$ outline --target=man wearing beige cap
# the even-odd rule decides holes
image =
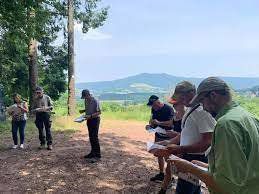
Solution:
[[[211,193],[218,194],[224,193],[231,194],[258,194],[259,188],[259,136],[259,121],[252,115],[232,101],[231,91],[228,85],[221,79],[214,77],[209,77],[201,82],[198,88],[197,93],[191,103],[194,104],[201,102],[203,105],[204,109],[211,113],[217,113],[216,117],[217,123],[214,131],[211,148],[209,155],[209,166],[200,162],[194,162],[205,167],[209,167],[209,172],[201,170],[193,165],[191,162],[177,158],[172,161],[179,171],[192,173],[201,179],[211,189]]]
[[[190,103],[196,93],[196,89],[194,85],[187,81],[183,81],[177,84],[174,92],[173,97],[177,102],[189,107],[184,115],[182,119],[182,131],[180,137],[175,138],[171,140],[171,144],[167,145],[167,149],[161,150],[163,149],[155,151],[155,156],[162,156],[167,157],[172,154],[177,155],[182,155],[182,158],[189,161],[196,160],[200,161],[207,162],[207,159],[205,155],[206,150],[210,147],[213,132],[216,122],[214,118],[208,112],[203,110],[203,108],[200,104],[190,107]],[[195,185],[191,183],[180,178],[178,178],[176,190],[176,194],[200,194],[201,192],[200,186]],[[161,189],[159,193],[161,194],[166,193],[168,183],[164,182]]]

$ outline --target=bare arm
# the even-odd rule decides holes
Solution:
[[[180,144],[180,140],[181,134],[178,134],[177,136],[169,140],[171,142],[168,144]]]
[[[168,127],[172,127],[173,123],[173,120],[170,120],[166,121],[156,121],[156,124],[160,126]]]
[[[198,168],[199,167],[192,166],[192,168],[190,170],[191,173],[195,175],[201,180],[212,190],[217,193],[226,194],[228,194],[223,190],[221,189],[215,181],[211,173],[204,171]]]
[[[203,162],[197,160],[193,160],[192,163],[202,167],[207,168],[209,167],[207,163],[203,163]]]
[[[209,132],[210,133],[205,133],[201,134],[202,136],[201,141],[198,142],[194,144],[186,146],[180,146],[181,153],[196,153],[205,152],[211,144],[212,136],[213,133]]]
[[[178,158],[174,158],[176,159],[171,160],[171,163],[176,166],[177,170],[180,172],[186,173],[190,173],[196,176],[202,181],[212,190],[217,193],[225,194],[229,194],[219,187],[219,186],[214,179],[212,174],[206,171],[205,171],[194,165],[190,162],[183,159]]]
[[[179,144],[180,142],[180,134],[177,135],[177,136],[169,140],[166,140],[162,141],[156,143],[158,144],[163,145],[167,146],[165,145],[174,144]]]
[[[49,96],[48,98],[48,105],[47,109],[50,110],[54,109],[53,108],[53,102]]]
[[[25,104],[22,106],[20,105],[18,106],[23,112],[28,113],[29,110],[28,109],[27,103],[23,103]]]

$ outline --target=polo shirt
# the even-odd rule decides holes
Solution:
[[[99,101],[98,101],[93,97],[92,96],[90,100],[85,100],[85,111],[86,115],[91,115],[95,113],[100,112],[100,106]]]

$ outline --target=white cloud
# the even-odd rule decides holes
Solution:
[[[83,33],[82,30],[82,24],[75,23],[74,26],[75,31],[79,37],[80,39],[85,40],[105,40],[113,38],[111,34],[104,33],[97,29],[90,29],[87,33]]]

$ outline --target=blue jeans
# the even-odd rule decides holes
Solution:
[[[200,186],[197,186],[191,183],[179,178],[177,184],[176,190],[176,194],[202,194]],[[183,159],[190,161],[195,160],[196,160],[207,163],[208,162],[207,158],[203,155],[193,154],[184,154]]]
[[[24,139],[25,135],[24,133],[26,124],[26,120],[22,120],[24,121],[12,121],[12,134],[13,140],[15,145],[18,145],[18,138],[17,133],[19,129],[20,140],[20,144],[24,144]]]

